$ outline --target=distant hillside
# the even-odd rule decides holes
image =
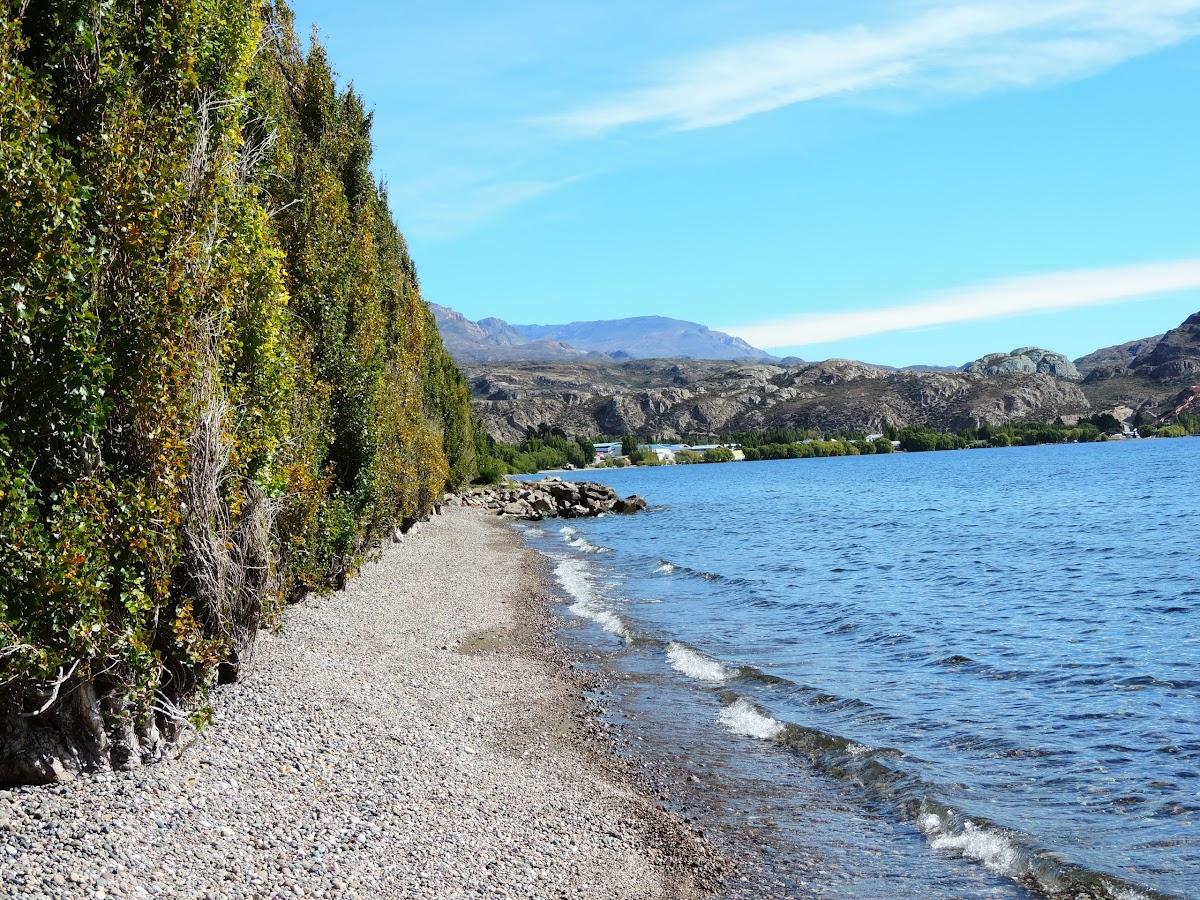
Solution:
[[[1182,404],[1194,402],[1193,386],[1200,382],[1200,313],[1195,313],[1178,327],[1161,336],[1134,341],[1097,351],[1076,361],[1085,378],[1083,387],[1094,405],[1119,412],[1152,410],[1159,413],[1177,408]]]
[[[771,356],[739,339],[697,323],[655,316],[557,325],[512,325],[498,318],[486,318],[476,322],[447,307],[429,303],[445,345],[457,361],[464,364],[510,361],[576,361],[590,359],[594,361],[660,358],[680,358],[726,360],[772,360]]]
[[[587,436],[633,434],[671,439],[770,428],[881,431],[887,426],[929,425],[943,431],[1016,422],[1050,422],[1109,412],[1122,421],[1153,420],[1196,402],[1192,386],[1200,381],[1200,317],[1198,313],[1178,328],[1148,342],[1125,363],[1112,369],[1077,366],[1060,354],[1031,347],[991,355],[956,370],[911,367],[903,370],[840,359],[810,364],[794,358],[775,362],[676,359],[621,362],[610,358],[513,364],[493,363],[466,367],[476,410],[494,437],[512,441],[544,425]],[[1082,358],[1128,358],[1130,351],[1110,348]]]
[[[549,339],[565,342],[576,348],[635,359],[680,358],[719,360],[765,360],[775,358],[740,339],[693,322],[657,316],[644,316],[612,320],[575,322],[562,325],[518,325],[512,327],[530,339]]]
[[[1114,346],[1100,349],[1075,360],[1076,367],[1085,377],[1097,370],[1125,370],[1142,354],[1154,348],[1165,335],[1161,335],[1135,340]]]
[[[444,344],[454,359],[461,365],[522,360],[548,361],[585,360],[591,358],[608,358],[599,354],[591,354],[554,340],[531,340],[500,319],[488,318],[476,322],[449,308],[429,303]]]

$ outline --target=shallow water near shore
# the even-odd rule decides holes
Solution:
[[[1093,896],[1119,898],[1200,896],[1200,588],[1195,555],[1200,439],[1170,440],[575,473],[649,498],[648,513],[524,526],[526,541],[548,555],[567,597],[564,610],[618,678],[617,700],[637,733],[702,773],[696,790],[713,792],[701,818],[704,826],[761,845],[779,892],[826,897]]]

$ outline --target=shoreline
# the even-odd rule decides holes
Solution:
[[[553,589],[545,560],[498,520],[453,507],[396,545],[389,545],[342,592],[289,607],[281,633],[261,633],[253,667],[243,680],[213,692],[213,722],[171,761],[124,773],[0,791],[0,881],[16,897],[251,897],[284,895],[342,897],[546,896],[701,897],[716,887],[728,865],[713,848],[639,786],[583,696],[598,679],[577,669],[554,639]]]

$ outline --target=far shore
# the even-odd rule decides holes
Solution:
[[[30,898],[112,897],[581,897],[686,898],[704,896],[724,865],[714,850],[634,784],[602,728],[584,710],[578,677],[555,649],[542,563],[506,526],[483,514],[453,507],[393,545],[338,594],[292,606],[280,634],[261,634],[253,668],[242,681],[214,693],[214,721],[173,760],[118,775],[83,778],[61,785],[0,791],[0,873],[7,892]]]

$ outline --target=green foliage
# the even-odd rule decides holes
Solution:
[[[624,434],[621,439],[622,449],[622,456],[632,459],[637,458],[639,451],[637,438],[630,434]]]
[[[178,702],[209,682],[213,668],[290,596],[339,584],[389,524],[425,513],[444,488],[475,478],[479,454],[467,386],[445,352],[420,293],[414,265],[371,173],[371,118],[353,91],[339,91],[320,45],[303,54],[283,3],[184,0],[163,4],[4,2],[0,17],[0,372],[0,674],[9,702],[29,685],[68,670],[124,697],[145,716],[157,691]]]
[[[734,461],[735,457],[732,451],[726,447],[720,446],[706,450],[703,455],[703,463],[721,463]]]
[[[1156,429],[1155,436],[1160,437],[1183,437],[1188,435],[1189,431],[1184,425],[1176,423],[1171,425],[1163,426]]]
[[[502,474],[527,474],[563,468],[569,465],[578,468],[583,468],[592,463],[595,457],[594,445],[584,437],[568,437],[562,430],[543,427],[540,431],[524,439],[517,445],[505,444],[489,439],[486,448],[480,453],[481,463],[481,481],[484,468],[489,472],[497,470]]]
[[[1091,417],[1086,421],[1100,431],[1106,433],[1117,433],[1122,431],[1121,423],[1112,415],[1108,413],[1102,413]]]
[[[1189,413],[1183,413],[1176,417],[1175,424],[1185,429],[1188,435],[1200,435],[1200,415]]]

